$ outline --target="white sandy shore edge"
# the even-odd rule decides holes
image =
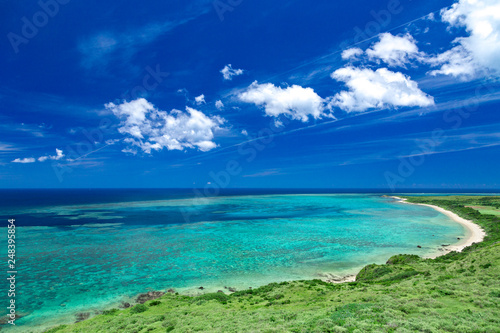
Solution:
[[[356,275],[349,275],[341,276],[329,273],[322,273],[324,274],[320,274],[320,279],[326,282],[333,283],[335,283],[354,282],[356,278]]]
[[[467,236],[456,243],[452,245],[448,245],[438,249],[435,253],[425,256],[424,258],[433,259],[454,251],[460,252],[465,248],[475,243],[482,242],[486,234],[482,228],[478,225],[469,220],[467,220],[450,211],[444,209],[438,206],[426,204],[410,203],[406,199],[395,196],[388,196],[391,198],[395,199],[402,203],[426,206],[430,207],[452,219],[454,221],[464,226],[467,231]],[[339,276],[327,273],[325,274],[321,274],[321,279],[326,282],[335,283],[354,282],[356,278],[356,275]]]
[[[467,220],[450,211],[444,209],[440,207],[434,205],[414,203],[410,203],[405,199],[395,196],[390,197],[396,199],[401,203],[412,204],[430,207],[443,214],[449,217],[454,221],[464,226],[468,232],[468,237],[462,239],[457,243],[453,245],[444,246],[440,252],[426,257],[434,259],[435,258],[446,254],[454,251],[461,252],[465,248],[475,243],[482,242],[486,234],[482,228],[478,225],[469,220]]]

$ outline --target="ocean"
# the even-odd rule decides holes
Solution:
[[[16,321],[16,327],[2,327],[10,331],[38,331],[54,325],[74,322],[77,312],[96,313],[101,310],[119,306],[121,302],[132,302],[139,293],[172,288],[181,293],[193,295],[198,293],[222,290],[226,288],[244,289],[274,282],[354,274],[367,264],[385,262],[390,256],[401,253],[427,255],[434,253],[444,244],[451,244],[468,235],[463,227],[429,207],[404,204],[378,194],[330,193],[320,190],[225,190],[217,196],[207,197],[200,191],[164,189],[92,190],[0,190],[0,214],[5,226],[0,246],[7,253],[7,220],[16,219],[16,310],[22,317]],[[0,301],[4,310],[9,305],[7,296],[8,282],[4,280]],[[5,256],[5,272],[9,271]]]

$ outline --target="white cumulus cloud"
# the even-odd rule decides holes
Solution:
[[[285,88],[277,87],[270,83],[260,84],[256,81],[243,92],[238,95],[239,99],[244,102],[251,103],[264,108],[266,115],[276,117],[284,115],[292,119],[299,120],[306,123],[310,117],[317,119],[326,116],[332,116],[327,112],[324,99],[319,96],[312,88],[306,88],[296,85]]]
[[[365,52],[361,49],[356,47],[357,48],[352,48],[344,50],[341,55],[342,59],[346,60],[356,58],[362,55]]]
[[[222,118],[217,116],[210,117],[199,111],[187,106],[185,112],[175,109],[169,112],[159,110],[152,104],[142,97],[130,102],[124,102],[118,105],[111,103],[104,105],[108,110],[112,111],[115,116],[121,120],[120,126],[117,130],[127,137],[123,140],[130,145],[128,152],[135,152],[137,148],[148,154],[153,150],[159,151],[165,148],[168,150],[183,150],[187,148],[199,149],[201,151],[208,151],[217,147],[217,143],[213,142],[216,131],[221,129],[221,125],[226,121]]]
[[[202,95],[195,97],[195,101],[197,105],[206,104],[205,97],[203,93]]]
[[[331,76],[337,81],[344,82],[349,89],[348,91],[343,91],[330,98],[330,105],[338,107],[346,111],[364,111],[370,109],[381,109],[391,107],[419,106],[424,107],[429,106],[434,104],[434,99],[419,89],[418,84],[407,76],[399,72],[394,72],[384,68],[377,69],[376,71],[366,68],[345,67],[335,71]]]
[[[51,160],[59,160],[63,158],[65,156],[62,150],[60,149],[56,149],[56,155],[50,156],[50,155],[38,157],[38,161],[43,162],[50,159]]]
[[[434,66],[440,66],[440,69],[434,70],[429,73],[432,75],[448,75],[457,77],[463,80],[469,80],[475,77],[481,69],[475,61],[471,53],[461,45],[455,47],[428,60],[429,63]]]
[[[455,76],[465,79],[469,79],[483,71],[488,71],[500,73],[500,61],[498,60],[500,56],[500,2],[497,0],[459,0],[450,7],[441,10],[441,15],[442,21],[450,24],[450,29],[455,27],[464,28],[470,35],[466,37],[459,37],[454,41],[459,45],[433,59],[435,65],[441,65],[440,69],[431,73],[436,74],[443,74]]]
[[[222,101],[221,100],[217,100],[215,104],[215,105],[218,110],[222,110],[224,107],[224,105]]]
[[[233,80],[231,79],[235,76],[238,76],[243,74],[244,70],[240,69],[233,69],[231,64],[227,64],[220,72],[222,73],[224,80]]]
[[[17,158],[11,162],[15,163],[33,163],[37,161],[42,162],[49,160],[59,160],[65,157],[65,156],[62,150],[56,148],[56,155],[48,155],[42,156],[37,159],[33,158],[34,157],[24,158]]]
[[[24,164],[29,163],[33,163],[35,162],[35,158],[31,158],[31,157],[29,158],[17,158],[12,161],[14,163],[22,163]]]
[[[384,33],[380,35],[380,40],[370,48],[366,50],[366,53],[370,59],[379,59],[381,60],[390,66],[394,67],[398,66],[402,67],[412,59],[419,56],[419,51],[415,41],[411,35],[407,34],[403,36],[395,36],[389,33]]]

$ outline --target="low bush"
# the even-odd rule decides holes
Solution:
[[[139,304],[131,308],[130,312],[134,314],[140,313],[144,312],[148,310],[148,307],[146,305],[142,304]]]
[[[109,310],[105,310],[101,313],[104,315],[113,315],[119,312],[119,309],[114,308]]]
[[[214,300],[222,304],[227,304],[228,300],[229,300],[229,296],[223,293],[208,293],[203,295],[195,297],[192,302],[194,303],[201,304],[208,301]]]
[[[394,271],[390,267],[385,265],[380,265],[372,264],[366,266],[358,273],[356,277],[356,281],[363,282],[369,282],[377,279],[385,275],[392,273]]]
[[[386,263],[388,265],[396,265],[409,264],[417,262],[421,260],[422,260],[418,255],[414,255],[400,254],[401,255],[396,255],[391,257]]]

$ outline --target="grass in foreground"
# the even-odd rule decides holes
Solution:
[[[384,265],[368,265],[358,274],[356,282],[334,285],[319,280],[273,283],[256,289],[239,291],[232,294],[214,293],[195,297],[167,294],[160,298],[125,310],[109,310],[98,316],[72,325],[56,327],[46,332],[272,332],[496,332],[500,332],[500,242],[500,217],[492,215],[484,215],[469,206],[483,206],[498,207],[500,197],[408,197],[409,201],[439,205],[481,225],[488,234],[484,242],[472,246],[460,253],[451,253],[436,259],[422,259],[414,255],[395,255]]]

